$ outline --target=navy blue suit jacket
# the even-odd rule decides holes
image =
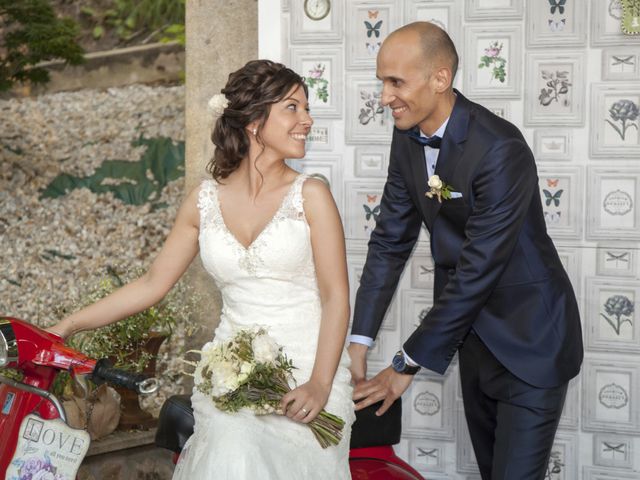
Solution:
[[[367,258],[356,298],[352,333],[375,338],[404,268],[417,240],[423,221],[429,230],[431,250],[435,265],[434,306],[404,345],[405,352],[418,364],[443,374],[471,327],[498,359],[514,375],[536,387],[555,387],[567,381],[579,372],[583,354],[581,327],[576,299],[570,282],[546,229],[538,186],[537,172],[533,156],[520,131],[510,123],[456,92],[457,98],[443,138],[435,173],[455,191],[462,193],[462,198],[439,201],[424,196],[428,188],[423,147],[399,130],[394,130],[391,147],[390,164],[377,225],[371,235]]]

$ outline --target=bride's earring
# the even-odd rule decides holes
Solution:
[[[253,128],[252,131],[252,133],[255,137],[257,134],[257,128]]]

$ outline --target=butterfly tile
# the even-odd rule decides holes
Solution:
[[[346,16],[347,20],[346,45],[346,64],[348,68],[359,69],[374,69],[377,54],[382,43],[388,34],[400,26],[402,9],[400,0],[355,0],[347,2]]]
[[[581,204],[579,200],[581,193],[580,167],[559,167],[554,169],[540,168],[539,173],[539,186],[543,212],[547,229],[552,238],[579,238],[581,230],[582,212]]]
[[[584,0],[541,0],[532,2],[527,2],[526,41],[529,48],[557,46],[568,47],[583,46],[586,40],[587,16],[587,10],[584,6]]]

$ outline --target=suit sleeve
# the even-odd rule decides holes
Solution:
[[[388,176],[381,202],[380,214],[368,245],[368,254],[356,296],[352,334],[375,338],[398,284],[399,278],[410,255],[420,233],[421,217],[409,194],[405,179],[400,170],[399,162],[409,162],[409,158],[398,158],[396,147],[397,143],[395,136],[392,143]]]
[[[537,176],[534,159],[529,149],[521,139],[510,139],[496,144],[483,158],[473,178],[474,207],[465,227],[465,239],[455,271],[421,324],[404,344],[404,350],[418,364],[443,374],[478,314],[492,293],[506,267],[518,241],[520,231],[537,187]]]

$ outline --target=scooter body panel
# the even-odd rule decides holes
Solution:
[[[408,470],[388,461],[374,458],[356,458],[350,460],[350,472],[353,480],[423,480],[423,476],[416,476]]]
[[[422,475],[401,459],[397,457],[392,446],[378,446],[376,447],[355,448],[350,450],[349,461],[350,469],[353,480],[423,480]]]
[[[59,371],[66,371],[74,375],[91,374],[101,382],[107,381],[142,393],[155,393],[158,385],[156,380],[139,374],[134,374],[113,368],[106,359],[96,361],[77,351],[65,346],[62,338],[21,320],[9,317],[0,316],[0,337],[7,355],[3,360],[3,367],[16,369],[24,375],[20,381],[5,379],[0,385],[0,478],[4,478],[12,460],[16,454],[32,454],[31,449],[37,444],[47,459],[52,449],[67,447],[72,449],[69,453],[77,457],[57,458],[60,462],[55,468],[62,468],[64,472],[76,472],[87,451],[90,440],[86,431],[80,435],[66,424],[64,409],[57,398],[49,391]],[[24,423],[24,444],[19,438]],[[21,445],[25,451],[16,451]],[[22,468],[18,458],[17,468]]]
[[[44,419],[50,419],[59,418],[59,414],[53,405],[48,401],[37,395],[17,389],[8,385],[0,384],[0,433],[0,478],[3,478],[5,472],[14,454],[18,439],[20,429],[23,419],[31,413],[37,413]]]

